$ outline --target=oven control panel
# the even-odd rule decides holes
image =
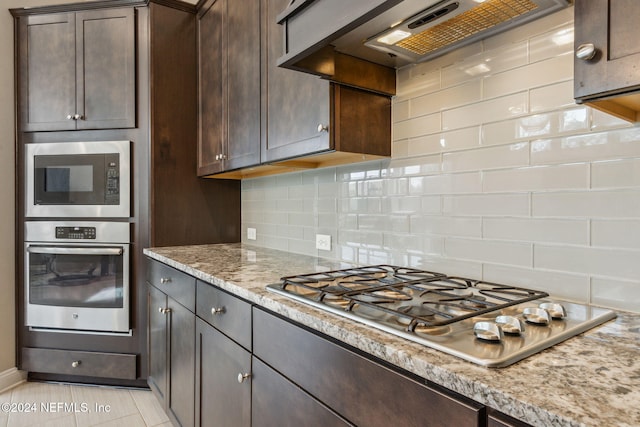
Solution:
[[[56,239],[96,239],[96,227],[86,227],[64,226],[56,226],[55,231]]]

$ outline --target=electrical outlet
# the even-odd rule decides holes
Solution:
[[[247,228],[247,239],[250,240],[256,240],[257,236],[257,233],[255,228]]]
[[[316,248],[319,250],[331,251],[331,235],[327,235],[317,234],[316,237]]]

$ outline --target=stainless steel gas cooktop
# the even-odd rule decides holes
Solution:
[[[416,269],[384,265],[377,265],[325,272],[283,277],[280,283],[268,285],[266,289],[306,304],[331,312],[487,367],[504,367],[616,317],[615,313],[609,310],[549,298],[547,293],[523,288],[452,276]]]

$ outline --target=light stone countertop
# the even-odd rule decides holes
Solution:
[[[640,314],[618,313],[618,318],[508,367],[498,369],[486,368],[338,316],[311,307],[267,291],[265,285],[277,282],[284,276],[347,268],[351,265],[314,257],[246,245],[238,243],[144,249],[144,253],[148,256],[245,299],[337,339],[426,379],[535,426],[640,426]]]

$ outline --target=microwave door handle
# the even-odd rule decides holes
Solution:
[[[52,247],[30,246],[26,248],[29,253],[44,254],[80,255],[122,255],[124,249],[120,248],[89,248],[67,247]]]

